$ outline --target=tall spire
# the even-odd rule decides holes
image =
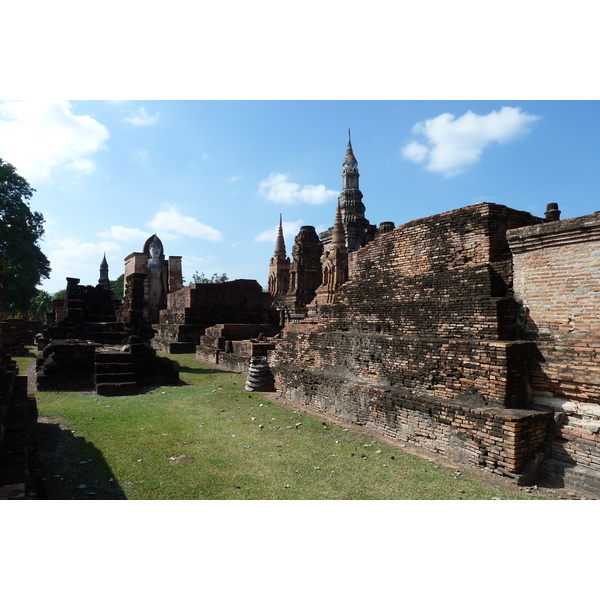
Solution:
[[[100,277],[98,283],[103,287],[110,290],[109,269],[107,261],[106,256],[104,252],[104,256],[100,266]]]
[[[358,164],[352,148],[350,132],[350,127],[348,130],[348,142],[343,164],[343,174],[349,173],[349,172],[358,174]],[[358,184],[357,179],[355,184]]]
[[[283,233],[282,220],[282,215],[280,212],[280,218],[278,231],[275,248],[274,256],[280,256],[284,258],[286,257],[286,253],[285,242]]]

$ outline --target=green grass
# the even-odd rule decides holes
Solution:
[[[58,392],[37,392],[39,415],[60,423],[62,431],[59,452],[60,472],[50,474],[70,486],[71,496],[76,499],[290,499],[531,499],[536,497],[526,493],[509,493],[473,480],[384,444],[291,410],[244,390],[245,376],[217,370],[198,362],[193,355],[170,356],[180,364],[180,375],[187,385],[158,388],[140,396],[102,397],[92,393]]]

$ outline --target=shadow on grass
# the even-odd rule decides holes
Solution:
[[[41,499],[54,500],[84,500],[96,499],[109,500],[126,499],[124,492],[101,453],[94,445],[82,438],[75,435],[73,431],[65,430],[56,423],[38,422],[38,447],[37,458],[40,466],[44,489],[40,495]]]

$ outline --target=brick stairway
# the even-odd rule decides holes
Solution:
[[[131,354],[126,352],[112,351],[97,351],[95,355],[95,373],[94,382],[96,390],[99,395],[108,396],[133,395],[139,393],[139,388]]]

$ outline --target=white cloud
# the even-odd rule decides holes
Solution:
[[[89,156],[105,148],[105,143],[109,138],[109,132],[105,127],[90,116],[73,114],[71,104],[66,101],[5,101],[0,103],[0,156],[15,166],[18,172],[32,184],[50,180],[54,171],[63,167],[85,174],[92,172],[96,166]]]
[[[402,154],[406,159],[419,163],[426,162],[426,170],[443,174],[448,177],[462,173],[467,167],[478,162],[484,149],[491,143],[507,143],[529,132],[529,125],[541,117],[522,113],[520,108],[505,107],[482,116],[469,111],[458,118],[451,114],[445,113],[429,120],[418,122],[412,129],[413,134],[424,137],[424,143],[413,140],[403,147]]]
[[[152,125],[156,124],[158,120],[159,114],[158,112],[152,116],[149,115],[144,107],[142,106],[129,117],[124,118],[123,120],[136,126],[145,126]]]
[[[283,231],[286,242],[286,247],[295,237],[299,231],[303,221],[299,220],[292,222],[282,222]],[[254,238],[254,242],[267,242],[275,244],[277,237],[279,226],[277,223],[273,228],[262,231],[259,235]]]
[[[326,203],[330,200],[338,197],[339,192],[326,189],[324,185],[306,185],[302,187],[297,183],[292,182],[288,180],[288,174],[283,174],[271,173],[268,177],[259,183],[259,194],[268,200],[277,203],[281,203],[290,204],[300,202],[317,205]]]
[[[183,215],[174,207],[172,206],[165,210],[157,212],[153,219],[146,224],[156,231],[159,236],[168,239],[169,233],[174,234],[179,234],[204,239],[210,241],[219,241],[222,237],[221,232],[207,225],[204,225],[193,217]]]
[[[137,228],[129,228],[121,226],[113,226],[107,231],[96,234],[98,237],[107,238],[112,238],[119,241],[129,242],[136,240],[145,240],[149,238],[151,234],[143,231]]]

